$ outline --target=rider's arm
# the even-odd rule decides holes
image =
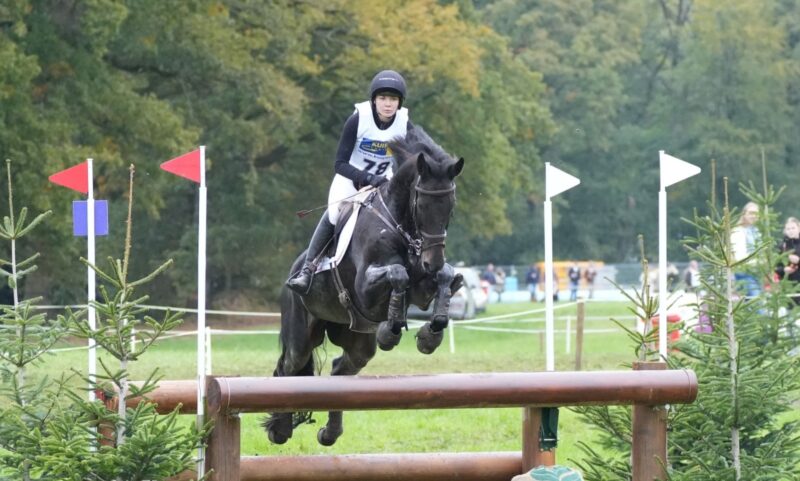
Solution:
[[[343,176],[353,181],[357,187],[366,183],[366,173],[348,163],[355,147],[357,136],[357,131],[359,120],[359,116],[356,111],[345,122],[339,142],[336,155],[335,168],[335,173]]]

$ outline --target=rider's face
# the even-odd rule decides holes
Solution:
[[[398,109],[400,100],[398,97],[389,95],[380,94],[375,97],[375,104],[376,110],[381,121],[387,122],[394,116]]]

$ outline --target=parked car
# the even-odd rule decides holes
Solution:
[[[449,317],[452,319],[470,319],[475,317],[476,313],[485,312],[488,301],[488,295],[481,289],[479,273],[474,269],[470,267],[455,267],[455,272],[462,275],[464,279],[464,284],[451,298],[449,309]],[[428,320],[432,313],[433,301],[427,310],[423,310],[413,305],[409,306],[408,313],[408,317],[414,319],[423,319]]]
[[[475,305],[475,312],[480,313],[485,312],[489,299],[488,294],[481,287],[480,274],[476,269],[469,267],[455,267],[455,272],[463,275],[465,287],[469,289],[472,295]]]

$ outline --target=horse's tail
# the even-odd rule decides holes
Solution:
[[[304,352],[310,343],[308,339],[309,331],[307,324],[307,317],[304,305],[297,295],[284,285],[281,294],[281,326],[278,338],[280,353],[273,376],[314,376],[317,363],[316,356],[313,348],[304,365],[300,366],[296,356],[290,356],[290,353]]]

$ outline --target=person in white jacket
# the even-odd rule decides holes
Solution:
[[[756,226],[759,214],[759,208],[757,204],[753,202],[748,202],[743,209],[738,225],[731,230],[731,237],[732,253],[735,260],[738,261],[745,259],[754,252],[760,241],[760,234]],[[747,263],[739,268],[733,275],[737,283],[744,291],[746,296],[750,297],[754,297],[759,295],[761,291],[761,285],[757,278],[750,272],[746,271]]]

